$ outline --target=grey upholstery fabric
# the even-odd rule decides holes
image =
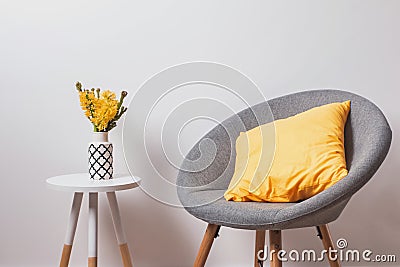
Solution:
[[[376,105],[362,97],[345,91],[325,89],[301,92],[281,97],[264,102],[242,111],[226,120],[206,134],[191,150],[182,164],[182,169],[179,173],[177,179],[179,199],[187,211],[196,217],[209,223],[236,228],[247,229],[282,229],[298,228],[326,224],[335,220],[341,213],[353,194],[369,181],[384,160],[389,149],[392,135],[391,130],[383,114]],[[238,202],[226,201],[223,197],[234,171],[235,157],[235,141],[240,132],[277,119],[286,118],[314,107],[341,101],[351,100],[351,110],[345,128],[345,146],[348,175],[330,188],[306,200],[296,203],[272,203]],[[209,159],[216,148],[215,160],[206,169],[195,171],[187,171],[202,167],[201,160]],[[266,115],[270,106],[274,119]],[[257,122],[256,117],[262,119]]]

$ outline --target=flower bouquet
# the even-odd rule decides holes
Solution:
[[[106,90],[102,92],[100,88],[84,89],[83,90],[81,82],[76,82],[76,88],[78,92],[81,106],[86,116],[93,125],[93,141],[89,144],[88,153],[89,174],[91,179],[101,180],[112,179],[113,175],[113,146],[108,139],[108,132],[117,126],[117,122],[128,109],[122,105],[127,94],[126,90],[121,92],[119,100],[116,99],[116,94],[110,90]]]

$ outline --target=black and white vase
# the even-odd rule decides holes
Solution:
[[[113,178],[113,145],[109,142],[108,137],[108,132],[93,132],[93,142],[89,143],[88,154],[88,161],[89,173],[90,179],[99,180],[107,180]]]

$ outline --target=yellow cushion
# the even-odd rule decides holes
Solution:
[[[344,147],[344,128],[350,108],[350,100],[342,103],[333,103],[313,108],[297,115],[260,126],[240,134],[236,141],[236,162],[234,175],[224,196],[226,200],[242,201],[294,202],[309,198],[328,188],[347,175]]]

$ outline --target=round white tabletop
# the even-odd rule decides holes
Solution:
[[[135,176],[125,175],[115,175],[114,179],[106,180],[94,180],[89,178],[89,174],[85,173],[80,173],[76,174],[73,174],[57,176],[49,178],[46,181],[48,187],[52,189],[64,191],[81,192],[111,192],[125,190],[134,188],[138,186],[141,180],[141,178]]]

